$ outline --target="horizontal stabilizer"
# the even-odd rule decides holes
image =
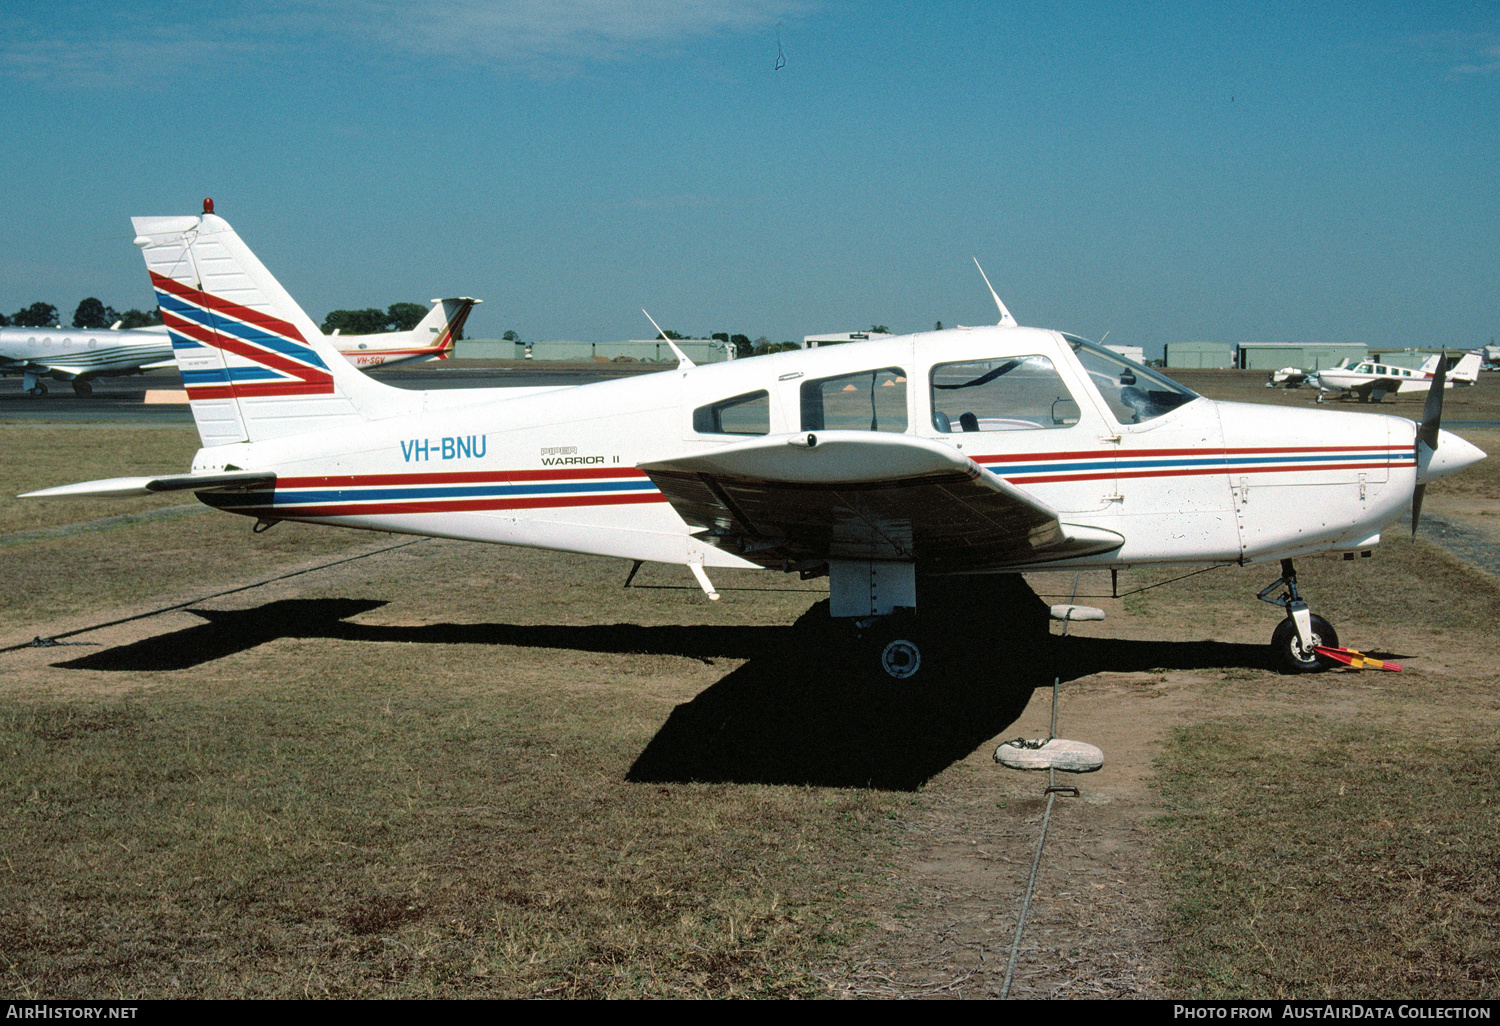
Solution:
[[[956,572],[1030,565],[1110,551],[1124,543],[1121,535],[1100,529],[1060,524],[1056,510],[987,471],[948,445],[904,435],[863,431],[830,431],[807,434],[769,436],[640,466],[700,538],[766,567],[829,559],[915,562],[923,572]]]
[[[274,485],[277,476],[272,471],[239,471],[223,473],[174,475],[155,477],[127,477],[84,482],[50,488],[23,494],[19,498],[64,497],[116,497],[139,496],[175,491],[232,491]]]

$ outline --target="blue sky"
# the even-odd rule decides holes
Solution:
[[[152,302],[127,221],[131,215],[193,213],[207,195],[310,314],[463,293],[484,298],[468,334],[604,340],[650,335],[642,305],[665,326],[694,335],[729,329],[780,340],[883,323],[900,332],[997,319],[970,258],[977,256],[1018,320],[1159,350],[1164,341],[1192,339],[1478,345],[1500,334],[1500,15],[1496,4],[821,3],[816,0],[531,0],[328,0],[125,4],[24,1],[0,13],[0,89],[8,132],[0,217],[0,311],[42,299],[70,312],[85,294],[122,309]]]

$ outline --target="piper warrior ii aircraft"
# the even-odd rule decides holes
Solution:
[[[1367,552],[1407,509],[1419,508],[1425,483],[1484,458],[1477,448],[1440,428],[1441,374],[1422,425],[1385,415],[1214,402],[1088,341],[1049,330],[1019,327],[1004,307],[998,326],[933,332],[696,367],[680,353],[676,370],[573,387],[406,391],[375,382],[344,361],[222,218],[204,216],[135,218],[134,225],[177,355],[203,445],[187,474],[96,481],[31,492],[31,496],[136,495],[187,489],[208,505],[268,522],[289,520],[537,547],[686,565],[713,599],[706,568],[741,567],[830,576],[831,614],[848,622],[870,660],[892,678],[911,678],[921,667],[924,632],[917,587],[941,589],[947,575],[1171,564],[1281,562],[1279,603],[1287,613],[1272,639],[1289,671],[1321,669],[1316,646],[1338,646],[1335,632],[1298,594],[1292,557],[1322,551]]]
[[[1434,354],[1416,369],[1370,361],[1365,361],[1350,367],[1343,365],[1324,369],[1308,377],[1321,392],[1341,392],[1346,396],[1355,395],[1362,401],[1379,402],[1385,395],[1399,393],[1428,392],[1441,361],[1447,374],[1444,387],[1475,384],[1482,359],[1478,351],[1464,355],[1451,365],[1447,354]]]

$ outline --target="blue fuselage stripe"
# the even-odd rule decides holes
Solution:
[[[398,488],[313,490],[277,490],[273,500],[276,505],[309,503],[316,504],[374,501],[454,499],[494,497],[518,497],[568,494],[654,491],[656,487],[649,482],[624,481],[552,484],[538,485],[534,484],[518,485],[489,484],[467,487],[449,486]]]
[[[1228,468],[1270,464],[1285,465],[1289,471],[1305,463],[1351,463],[1357,465],[1380,462],[1408,462],[1414,458],[1409,450],[1402,449],[1392,452],[1368,453],[1322,454],[1295,456],[1278,455],[1234,457],[1220,456],[1192,459],[1146,459],[1123,454],[1116,459],[1043,463],[980,462],[982,466],[994,473],[1019,475],[1036,473],[1081,472],[1116,468],[1125,471],[1136,469],[1217,466]]]

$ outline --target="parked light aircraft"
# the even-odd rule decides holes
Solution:
[[[473,307],[483,301],[467,297],[432,299],[433,308],[411,331],[340,337],[336,329],[329,341],[356,367],[386,366],[409,362],[448,358]]]
[[[1319,669],[1316,645],[1337,646],[1336,632],[1298,594],[1293,557],[1321,551],[1367,552],[1408,508],[1416,516],[1426,482],[1483,459],[1482,451],[1440,428],[1441,372],[1420,426],[1396,416],[1215,402],[1081,338],[1018,325],[996,296],[1003,320],[995,327],[948,330],[697,367],[680,354],[676,370],[573,387],[406,391],[372,380],[342,360],[224,219],[204,216],[135,218],[135,231],[172,338],[203,444],[188,473],[95,481],[32,492],[30,496],[131,495],[190,489],[204,503],[268,523],[288,520],[538,547],[686,565],[713,599],[706,567],[762,568],[830,578],[830,607],[884,674],[903,680],[919,672],[926,629],[916,599],[953,576],[1033,570],[1281,561],[1281,577],[1261,593],[1286,612],[1272,639],[1289,671]]]
[[[1300,387],[1309,379],[1310,373],[1292,365],[1272,371],[1268,377],[1265,387],[1284,387],[1290,389]]]
[[[1307,379],[1322,392],[1336,392],[1356,396],[1362,401],[1380,401],[1386,394],[1428,392],[1441,361],[1446,371],[1445,387],[1475,384],[1482,359],[1478,351],[1465,354],[1454,363],[1444,354],[1434,354],[1416,369],[1373,361],[1364,361],[1351,366],[1341,365],[1321,370]]]
[[[134,374],[174,364],[173,345],[164,326],[130,329],[0,328],[0,377],[19,374],[23,380],[23,388],[33,396],[39,397],[48,394],[44,378],[70,382],[76,394],[85,398],[92,394],[91,380],[100,377]]]

